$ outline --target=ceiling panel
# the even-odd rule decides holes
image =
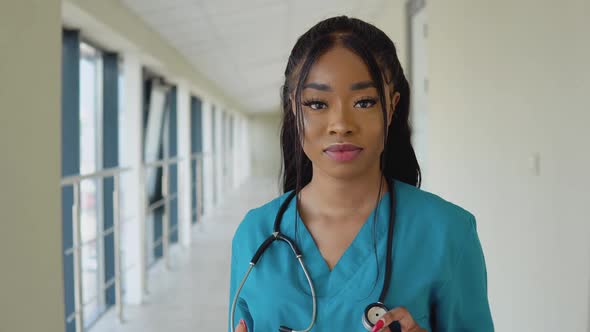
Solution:
[[[300,0],[296,1],[284,0],[121,0],[125,4],[174,47],[199,71],[242,105],[245,111],[256,112],[277,111],[280,103],[279,94],[288,55],[294,43],[299,36],[320,20],[331,16],[344,14],[372,21],[386,0]]]

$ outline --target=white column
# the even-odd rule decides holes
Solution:
[[[229,112],[226,112],[224,127],[225,144],[224,149],[224,162],[223,167],[225,171],[224,182],[224,188],[229,189],[233,188],[232,178],[233,178],[232,174],[233,166],[234,165],[232,153],[233,153],[230,147],[232,145],[230,141],[231,134],[230,117],[233,115]]]
[[[241,182],[240,173],[241,163],[240,148],[241,150],[240,141],[240,128],[239,124],[241,117],[240,115],[236,114],[233,119],[233,125],[231,129],[233,132],[232,136],[233,140],[232,144],[233,146],[232,156],[233,162],[232,172],[233,176],[232,175],[233,181],[232,186],[235,188],[239,186]]]
[[[203,175],[204,173],[203,181],[204,209],[206,214],[210,213],[214,205],[213,201],[214,183],[214,174],[213,170],[214,166],[214,161],[211,155],[213,149],[212,134],[212,119],[211,102],[203,100],[202,105],[202,136],[204,160],[203,161]]]
[[[178,156],[180,160],[178,166],[178,182],[179,194],[178,201],[179,230],[180,242],[182,246],[186,248],[190,247],[191,239],[191,224],[192,217],[191,196],[194,183],[192,174],[191,163],[191,124],[190,93],[186,82],[182,81],[177,84],[177,130]]]
[[[249,134],[249,121],[248,117],[243,117],[241,123],[242,131],[241,129],[242,153],[243,163],[244,167],[243,168],[242,179],[244,180],[251,175],[251,165],[252,163],[251,152]]]
[[[125,118],[122,138],[123,142],[122,164],[132,169],[123,176],[124,194],[122,198],[124,216],[131,216],[127,219],[123,217],[124,223],[123,227],[122,250],[124,251],[123,280],[125,287],[124,302],[131,304],[142,304],[146,268],[144,259],[145,249],[144,243],[145,239],[145,186],[141,170],[142,162],[142,122],[142,110],[141,106],[142,88],[141,64],[136,54],[128,53],[123,56],[124,98]]]
[[[215,116],[215,166],[214,164],[215,172],[215,183],[216,187],[215,189],[216,193],[215,196],[216,200],[213,204],[218,205],[223,199],[224,192],[223,179],[223,163],[225,159],[224,157],[225,151],[222,140],[223,136],[223,112],[221,108],[216,109]]]

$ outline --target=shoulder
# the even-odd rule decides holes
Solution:
[[[233,251],[240,250],[248,250],[250,247],[258,245],[271,234],[276,215],[280,207],[288,196],[290,192],[287,192],[261,205],[248,210],[235,231],[232,242]]]
[[[445,199],[438,195],[397,180],[395,183],[395,189],[398,199],[398,213],[401,218],[408,221],[411,225],[435,236],[442,237],[448,240],[455,238],[462,239],[476,229],[476,219],[474,214],[459,205]]]
[[[425,261],[429,261],[433,270],[437,271],[436,275],[443,281],[451,278],[454,268],[462,256],[467,252],[471,255],[482,255],[476,228],[476,219],[474,214],[462,207],[435,194],[401,182],[396,182],[396,193],[398,193],[398,212],[396,212],[400,232],[407,240],[408,247],[415,248],[414,253],[423,252]],[[432,253],[436,253],[434,262]]]

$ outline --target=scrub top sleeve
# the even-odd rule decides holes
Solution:
[[[450,278],[439,290],[435,306],[435,323],[433,331],[442,332],[470,331],[487,332],[495,331],[489,306],[487,290],[487,272],[482,248],[477,234],[475,217],[469,213],[469,227],[462,237],[460,246],[462,250],[458,253],[458,257],[454,264]]]
[[[238,275],[238,271],[242,271],[243,270],[236,266],[236,264],[241,264],[240,260],[236,259],[234,252],[232,252],[231,266],[230,279],[230,294],[229,303],[228,326],[228,332],[231,332],[231,308],[234,298],[236,292],[243,277],[242,275]],[[235,327],[240,323],[240,319],[244,319],[246,323],[249,332],[254,331],[253,324],[253,320],[251,316],[246,302],[240,297],[236,305],[235,318]],[[232,245],[232,251],[235,251],[235,246]]]

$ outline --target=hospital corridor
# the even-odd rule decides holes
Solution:
[[[193,229],[193,241],[189,249],[179,249],[175,256],[170,271],[160,268],[152,272],[152,286],[146,300],[147,304],[142,307],[129,307],[125,313],[125,325],[119,322],[114,311],[107,313],[90,331],[125,331],[130,332],[169,331],[207,331],[224,330],[227,316],[229,294],[227,285],[230,266],[227,259],[231,254],[230,242],[235,229],[245,214],[251,207],[260,205],[276,196],[276,182],[271,178],[252,178],[235,190],[229,192],[225,202],[212,214],[202,219],[202,223]],[[264,188],[256,191],[249,190],[249,188]]]
[[[0,0],[0,332],[170,332],[231,331],[268,332],[283,326],[314,332],[348,329],[353,332],[398,326],[400,331],[455,332],[590,332],[590,0],[581,0],[101,0]],[[375,180],[391,190],[375,201],[368,194]],[[384,323],[399,306],[406,318]],[[338,302],[325,294],[334,288]]]

